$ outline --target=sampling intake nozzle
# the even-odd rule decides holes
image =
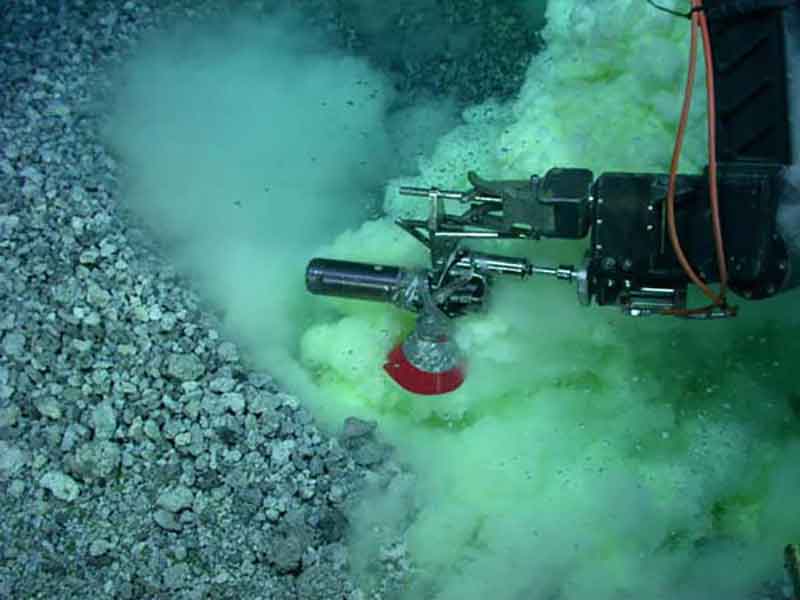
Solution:
[[[396,345],[388,356],[383,368],[401,387],[415,394],[434,395],[447,393],[459,387],[464,382],[464,368],[461,355],[451,335],[451,320],[433,300],[428,272],[424,270],[414,271],[398,267],[355,262],[316,258],[308,264],[306,271],[306,287],[312,294],[385,302],[419,313],[414,331],[403,341]]]
[[[422,309],[413,332],[390,352],[383,369],[402,387],[408,391],[421,395],[437,395],[449,393],[461,386],[465,378],[465,368],[463,358],[452,336],[450,319],[436,306],[431,297],[430,289],[427,283],[420,286],[419,294],[422,301]]]

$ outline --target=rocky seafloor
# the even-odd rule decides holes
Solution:
[[[346,505],[356,499],[363,478],[391,478],[396,470],[375,426],[351,418],[332,436],[321,431],[301,400],[282,390],[271,375],[254,369],[233,341],[225,338],[217,318],[118,203],[124,171],[99,140],[103,103],[113,89],[107,68],[123,61],[145,34],[174,21],[225,15],[234,3],[142,0],[112,2],[13,0],[0,9],[0,453],[0,598],[194,598],[345,599],[390,597],[408,568],[401,552],[388,551],[376,557],[377,584],[361,586],[349,570]],[[516,24],[510,14],[485,20],[495,40],[506,39],[474,54],[405,57],[395,48],[383,47],[369,59],[392,72],[401,94],[447,90],[465,102],[511,92],[520,81],[536,35]],[[371,39],[361,33],[345,2],[311,0],[294,4],[305,10],[310,26],[325,29],[342,46],[369,56]],[[505,2],[446,2],[455,26],[465,19],[476,21]],[[396,17],[414,29],[422,18],[411,2],[409,16],[398,7]],[[267,14],[275,7],[266,2],[236,3],[237,8]],[[457,10],[470,3],[477,11]]]

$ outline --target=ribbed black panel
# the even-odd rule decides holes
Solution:
[[[770,4],[749,3],[738,0],[705,0],[705,5],[710,16],[711,41],[714,58],[717,107],[718,148],[717,157],[720,162],[747,161],[763,161],[786,164],[791,163],[792,149],[788,113],[786,56],[785,50],[783,10],[774,8],[765,10],[757,9]],[[723,14],[726,18],[714,18]]]

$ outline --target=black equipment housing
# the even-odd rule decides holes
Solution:
[[[607,173],[598,178],[593,188],[594,204],[589,270],[589,285],[599,305],[616,304],[627,290],[686,286],[687,279],[675,255],[668,234],[666,216],[667,176],[653,174]],[[778,167],[756,164],[740,165],[721,165],[719,171],[720,209],[730,288],[744,297],[758,299],[776,294],[786,276],[787,256],[784,245],[776,234],[777,179]],[[683,249],[690,263],[705,281],[714,282],[719,280],[712,230],[707,176],[678,176],[676,197],[676,226]]]
[[[798,191],[786,184],[786,167],[793,163],[798,125],[791,117],[800,110],[792,79],[800,74],[798,50],[795,46],[800,20],[798,2],[776,1],[706,0],[703,5],[709,20],[715,82],[719,207],[731,290],[747,298],[762,299],[800,283],[800,244],[787,243],[789,237],[800,237],[800,211],[785,209],[799,201],[790,193]],[[600,176],[592,187],[593,203],[591,244],[588,256],[589,290],[599,304],[625,303],[627,294],[641,288],[685,288],[688,280],[678,262],[668,236],[665,212],[667,175],[652,174],[607,173]],[[688,260],[705,281],[716,282],[719,278],[712,236],[708,173],[702,176],[678,176],[676,191],[676,223],[681,243]]]
[[[590,170],[571,167],[550,169],[543,177],[533,176],[526,180],[488,181],[471,172],[467,176],[474,189],[467,192],[444,191],[437,188],[400,187],[399,193],[430,203],[429,218],[399,218],[396,223],[430,250],[431,268],[420,273],[396,267],[317,259],[308,264],[306,285],[312,293],[387,302],[415,311],[423,308],[417,290],[429,290],[434,303],[448,316],[459,316],[483,305],[493,276],[550,276],[576,283],[580,303],[619,304],[630,315],[683,314],[689,281],[676,256],[668,233],[666,203],[668,180],[667,174],[607,172],[595,179]],[[717,176],[721,222],[730,290],[746,298],[761,299],[800,285],[800,2],[785,0],[705,0],[703,9],[708,17],[716,94]],[[710,206],[709,172],[699,175],[677,175],[675,200],[676,226],[681,245],[694,271],[709,284],[719,280]],[[538,267],[525,259],[477,253],[461,244],[468,240],[497,239],[537,240],[542,238],[583,239],[589,234],[590,244],[583,266]],[[459,215],[447,211],[445,202],[456,202],[466,207]],[[734,312],[716,309],[699,317],[729,316]]]

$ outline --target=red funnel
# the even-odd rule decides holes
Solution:
[[[396,346],[389,354],[383,369],[402,387],[413,393],[423,395],[437,395],[449,393],[460,387],[465,378],[465,371],[456,345],[450,338],[443,323],[431,315],[422,315],[417,323],[417,328],[403,343]]]

